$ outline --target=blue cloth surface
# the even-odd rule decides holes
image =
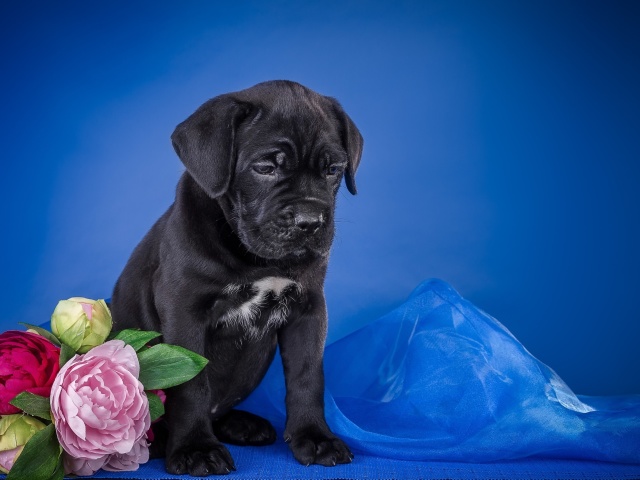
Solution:
[[[340,479],[358,480],[373,479],[396,480],[404,479],[441,480],[445,479],[454,480],[547,480],[577,479],[584,480],[637,480],[640,476],[640,465],[614,464],[609,463],[578,461],[531,459],[508,462],[479,464],[444,462],[425,462],[392,460],[364,455],[357,455],[352,464],[333,467],[312,466],[306,467],[301,465],[295,460],[284,442],[280,440],[274,445],[266,447],[229,447],[234,458],[237,470],[222,478],[261,480]],[[178,476],[167,474],[162,460],[153,460],[141,467],[138,471],[113,473],[99,471],[93,478],[114,478],[155,480],[176,479],[190,479],[203,477]]]

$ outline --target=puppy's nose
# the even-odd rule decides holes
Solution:
[[[306,212],[300,212],[295,214],[294,219],[294,223],[296,227],[307,233],[313,234],[323,225],[324,219],[322,213],[317,214]]]

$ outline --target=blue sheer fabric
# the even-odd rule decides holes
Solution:
[[[625,463],[640,463],[640,396],[614,397],[577,397],[555,372],[532,356],[503,325],[464,299],[450,286],[440,280],[429,280],[422,283],[401,306],[355,333],[327,346],[325,356],[326,393],[325,398],[327,420],[334,432],[346,440],[354,451],[393,459],[477,462],[493,462],[529,457],[586,459]],[[283,367],[278,356],[259,388],[240,407],[267,417],[279,427],[285,423]]]

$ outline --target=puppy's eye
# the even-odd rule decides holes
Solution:
[[[332,164],[327,167],[327,171],[326,172],[328,176],[332,176],[337,175],[341,173],[344,167],[342,165],[336,164]]]
[[[276,166],[272,164],[268,163],[263,163],[265,164],[257,164],[253,166],[253,170],[259,174],[262,175],[274,175],[276,170]]]

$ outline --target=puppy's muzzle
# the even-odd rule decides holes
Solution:
[[[273,213],[261,220],[246,223],[241,231],[243,242],[248,249],[256,254],[265,258],[280,259],[288,256],[301,257],[311,253],[317,255],[324,255],[329,251],[334,232],[331,205],[318,201],[281,202],[273,207]]]

